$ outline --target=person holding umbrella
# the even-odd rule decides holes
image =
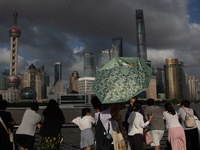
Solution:
[[[111,119],[116,120],[116,116],[117,117],[120,110],[125,108],[125,103],[114,103],[110,109],[108,109],[104,110],[104,106],[98,98],[97,96],[96,96],[92,98],[91,102],[93,106],[93,107],[96,111],[95,116],[95,122],[97,123],[100,115],[100,119],[107,133],[109,133],[113,138],[113,131],[111,121]],[[112,142],[111,148],[108,150],[114,150],[114,146]]]

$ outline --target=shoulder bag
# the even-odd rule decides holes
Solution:
[[[9,128],[8,130],[4,123],[1,117],[0,116],[0,121],[8,134],[9,134],[9,138],[11,143],[13,143],[13,150],[15,150],[14,141],[13,134],[10,130]]]

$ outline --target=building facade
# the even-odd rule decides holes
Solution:
[[[166,59],[166,65],[164,65],[165,77],[165,91],[166,99],[170,99],[171,100],[177,98],[175,99],[180,99],[180,88],[179,71],[179,66],[178,59],[168,58],[170,59]]]
[[[189,79],[189,99],[194,100],[196,100],[196,81],[195,76],[190,76]]]
[[[157,95],[156,80],[156,76],[154,75],[153,74],[150,80],[149,86],[146,90],[146,97],[147,99],[152,98],[156,100],[157,100]]]
[[[94,94],[93,90],[92,89],[93,84],[95,80],[95,78],[93,77],[81,77],[83,78],[79,78],[78,80],[79,94],[83,94],[87,93],[90,94]]]
[[[41,99],[46,99],[47,95],[46,92],[47,94],[47,86],[49,86],[49,76],[44,70],[44,65],[41,66],[36,69],[39,74],[40,72],[41,86]]]
[[[95,77],[96,75],[96,68],[95,61],[95,57],[94,53],[86,51],[84,53],[84,77]]]
[[[145,27],[143,14],[143,10],[139,9],[137,10],[136,11],[136,24],[137,40],[137,58],[138,56],[141,60],[146,61],[147,59],[147,51],[146,40]]]
[[[157,95],[159,95],[159,93],[165,93],[165,91],[163,81],[164,76],[163,75],[163,68],[158,67],[154,66],[152,67],[153,73],[156,77],[156,81]]]
[[[185,63],[180,61],[179,62],[179,76],[180,90],[180,97],[183,101],[183,99],[187,99],[186,87],[185,74]]]
[[[32,88],[36,91],[37,95],[37,96],[36,100],[40,101],[41,99],[41,76],[39,72],[38,72],[36,68],[32,63],[30,66],[26,66],[25,68],[25,72],[23,80],[23,88],[27,87],[31,87]]]
[[[98,57],[98,70],[99,70],[111,60],[110,57],[110,50],[108,49],[100,51],[99,50]]]
[[[112,48],[113,46],[116,51],[118,53],[115,55],[118,55],[114,57],[118,57],[123,57],[123,38],[121,37],[114,37],[116,38],[112,38]],[[115,58],[113,57],[111,59]]]
[[[58,80],[62,80],[62,63],[60,62],[55,62],[54,67],[55,67],[54,72],[54,86],[56,84]]]
[[[76,71],[73,71],[71,74],[70,78],[69,87],[69,93],[73,92],[71,91],[78,92],[79,94],[79,90],[78,79],[80,78],[79,74],[80,76],[80,73]]]

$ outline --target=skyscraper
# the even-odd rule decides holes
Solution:
[[[110,50],[108,49],[104,50],[99,51],[98,56],[98,71],[100,69],[111,60],[110,57]]]
[[[158,94],[159,93],[164,93],[163,77],[162,72],[163,72],[163,68],[158,67],[154,66],[152,67],[153,73],[156,77],[156,82],[157,92],[157,96]]]
[[[122,42],[123,38],[121,37],[116,37],[112,39],[112,46],[114,46],[114,47],[117,51],[117,56],[114,57],[123,57],[123,40]]]
[[[55,62],[54,67],[55,67],[54,78],[54,86],[56,84],[58,80],[62,80],[62,63],[60,62]]]
[[[37,96],[36,100],[41,100],[41,79],[40,74],[36,68],[32,63],[30,66],[25,66],[25,72],[23,81],[23,85],[24,89],[26,87],[30,87],[34,89],[36,91],[37,95]]]
[[[69,87],[69,93],[74,92],[72,91],[76,92],[74,91],[79,92],[78,79],[81,77],[79,75],[80,73],[76,71],[73,71],[71,74],[70,78]]]
[[[189,79],[189,99],[194,100],[196,99],[196,81],[195,76],[190,76]]]
[[[87,51],[85,51],[84,54],[84,77],[95,77],[96,75],[96,68],[95,61],[95,57],[94,53]]]
[[[47,90],[47,86],[49,86],[49,76],[44,70],[44,65],[40,66],[38,69],[37,67],[37,71],[40,73],[41,85],[41,99],[46,99],[47,95],[46,96]]]
[[[136,11],[136,24],[137,40],[137,58],[138,56],[141,60],[146,61],[147,59],[147,49],[146,42],[145,27],[143,14],[143,10],[139,9],[137,10]]]
[[[181,99],[187,99],[186,88],[185,72],[185,63],[181,61],[179,61],[179,75],[180,89],[180,95]]]
[[[17,71],[18,59],[18,39],[21,35],[21,31],[17,26],[17,20],[18,12],[17,14],[16,9],[15,7],[15,12],[13,13],[14,19],[14,24],[9,30],[9,35],[11,38],[10,54],[10,75],[17,75]]]
[[[166,59],[166,65],[164,65],[165,77],[165,89],[166,99],[170,99],[171,100],[177,98],[175,99],[180,99],[180,88],[179,71],[179,66],[178,59],[168,58],[170,59]]]

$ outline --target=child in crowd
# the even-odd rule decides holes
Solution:
[[[82,111],[82,116],[80,117],[78,117],[72,120],[71,123],[74,123],[78,125],[81,131],[81,137],[80,148],[86,150],[90,150],[92,145],[94,144],[94,135],[92,129],[91,130],[92,124],[96,123],[95,122],[95,119],[91,116],[91,112],[90,108],[83,108]]]

